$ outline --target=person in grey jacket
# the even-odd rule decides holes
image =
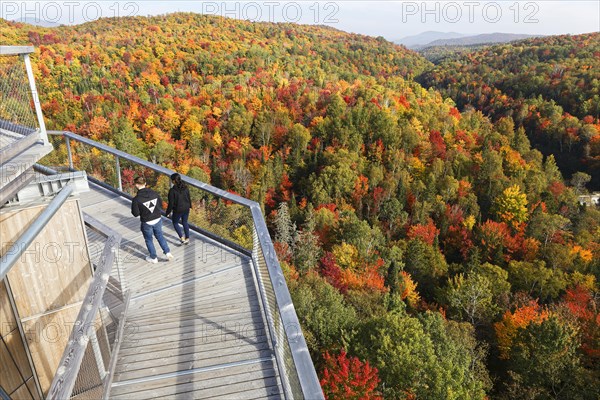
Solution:
[[[153,236],[156,238],[168,261],[174,258],[163,235],[161,218],[162,200],[158,193],[146,187],[146,182],[144,177],[140,176],[133,179],[138,192],[132,201],[131,210],[133,216],[140,217],[141,223],[141,229],[148,250],[150,254],[145,260],[151,263],[157,263],[158,259],[153,241]]]

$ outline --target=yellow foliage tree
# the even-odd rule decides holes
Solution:
[[[500,197],[496,201],[495,206],[495,210],[500,220],[514,227],[526,221],[528,217],[527,203],[528,205],[527,196],[523,193],[518,185],[514,185],[505,189]]]
[[[343,241],[342,244],[333,246],[332,251],[339,266],[345,269],[353,269],[357,266],[358,262],[358,249],[354,246]]]
[[[200,135],[202,132],[202,126],[198,120],[197,116],[192,115],[184,121],[181,127],[181,139],[189,142],[192,136],[196,135]]]
[[[412,307],[416,306],[420,300],[420,296],[417,290],[417,283],[413,281],[411,275],[405,271],[401,271],[402,282],[399,282],[401,293],[401,298],[406,301]]]
[[[161,125],[164,130],[168,132],[173,132],[178,128],[180,124],[180,120],[179,116],[176,111],[172,109],[169,109],[161,113]]]

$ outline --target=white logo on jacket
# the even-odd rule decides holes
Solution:
[[[157,203],[157,199],[155,199],[142,203],[151,213],[153,213]]]

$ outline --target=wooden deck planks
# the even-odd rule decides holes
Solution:
[[[135,332],[136,337],[136,341],[131,344],[142,343],[153,340],[157,343],[168,340],[172,335],[177,335],[178,340],[185,337],[194,337],[195,332],[222,332],[223,336],[229,333],[233,333],[234,329],[239,330],[244,327],[244,332],[248,331],[256,325],[260,320],[260,314],[256,313],[249,317],[232,321],[230,316],[236,316],[232,314],[227,318],[214,318],[198,315],[195,320],[190,319],[189,323],[179,325],[173,324],[170,326],[160,325],[160,329],[147,330],[147,326],[140,325],[133,321],[130,326],[130,332]]]
[[[132,293],[125,336],[119,352],[111,396],[116,399],[167,398],[281,398],[282,392],[257,288],[249,258],[207,238],[193,233],[190,245],[180,245],[170,221],[163,217],[163,231],[175,260],[151,265],[144,261],[147,251],[139,227],[139,220],[130,216],[130,202],[90,182],[91,191],[80,195],[83,210],[121,234],[123,238],[119,254],[121,271]],[[92,247],[92,260],[96,256],[95,247],[100,251],[105,239],[88,228],[88,237]],[[159,245],[155,241],[160,260],[162,256]]]
[[[232,354],[224,355],[220,355],[215,352],[212,353],[213,357],[209,358],[196,358],[192,355],[185,355],[161,359],[126,364],[128,368],[127,372],[118,373],[118,380],[123,381],[143,378],[149,375],[153,376],[172,373],[176,372],[215,366],[226,363],[234,363],[253,360],[258,358],[271,357],[272,353],[269,349],[265,350],[259,350],[251,349],[248,345],[243,350]]]
[[[191,351],[196,351],[200,349],[204,352],[210,352],[219,350],[228,351],[234,348],[247,345],[254,346],[255,349],[259,349],[264,342],[268,342],[268,337],[266,332],[261,330],[239,328],[241,329],[232,329],[227,332],[215,332],[211,330],[198,330],[194,335],[190,335],[180,340],[159,340],[151,342],[143,342],[136,346],[131,346],[119,352],[118,356],[122,361],[130,360],[135,361],[149,359],[156,357],[164,358],[168,355],[181,355]]]
[[[222,356],[240,353],[244,351],[247,346],[239,341],[226,348],[222,348],[220,341],[210,343],[207,341],[202,341],[203,350],[202,354],[196,351],[196,346],[181,347],[176,349],[170,348],[144,353],[124,355],[120,354],[118,358],[121,363],[131,363],[152,360],[162,360],[171,358],[177,356],[182,358],[197,360],[209,359],[214,356],[213,351],[218,350]],[[259,342],[253,345],[253,350],[270,350],[270,345],[264,335]]]
[[[175,255],[176,258],[167,265],[157,264],[146,264],[144,274],[132,277],[129,273],[127,277],[132,283],[133,295],[134,299],[142,295],[146,295],[152,292],[171,287],[189,285],[197,282],[199,291],[203,288],[210,286],[210,282],[223,283],[224,277],[220,275],[227,270],[236,269],[239,271],[234,274],[241,275],[240,271],[243,266],[238,262],[231,261],[213,266],[212,270],[190,270],[183,272],[178,271],[179,268],[175,265],[180,261]]]
[[[246,379],[255,379],[244,382],[240,382],[232,385],[210,386],[203,382],[196,381],[185,384],[172,385],[155,390],[142,392],[131,395],[118,396],[114,399],[125,399],[129,398],[144,399],[170,398],[185,399],[213,399],[217,398],[230,399],[262,399],[266,398],[275,399],[282,399],[280,387],[277,384],[278,378],[274,376],[268,376],[272,373],[269,372],[254,376],[250,375]]]
[[[143,331],[153,331],[166,329],[170,326],[177,326],[181,327],[192,324],[194,320],[219,322],[232,320],[233,317],[239,317],[235,319],[236,324],[249,320],[254,321],[262,315],[260,310],[246,310],[235,304],[233,304],[224,309],[210,309],[206,311],[194,310],[161,318],[154,317],[146,318],[133,318],[129,321]]]
[[[191,315],[195,316],[197,313],[198,307],[202,307],[202,303],[211,303],[227,299],[222,297],[223,298],[216,298],[213,300],[204,298],[198,299],[191,299],[187,300],[181,304],[171,304],[161,305],[158,301],[155,309],[147,304],[136,304],[137,313],[132,317],[132,321],[148,323],[150,321],[142,321],[145,320],[149,320],[156,319],[157,312],[162,314],[159,317],[162,321],[174,318],[180,318]],[[238,291],[234,292],[230,292],[232,296],[242,298],[244,292]],[[241,300],[236,305],[243,301],[245,300]]]
[[[176,396],[178,398],[216,398],[221,397],[246,399],[271,395],[277,395],[281,393],[279,387],[273,359],[258,359],[249,361],[240,365],[230,365],[224,364],[205,371],[199,371],[193,374],[176,376],[166,375],[154,381],[139,383],[133,382],[115,387],[111,393],[111,397],[116,399],[139,398],[156,398]]]

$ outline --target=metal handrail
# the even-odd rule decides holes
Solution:
[[[0,56],[23,55],[29,54],[34,52],[35,50],[33,46],[14,46],[0,45]]]
[[[0,260],[0,282],[6,275],[18,260],[19,258],[31,244],[42,230],[65,202],[73,191],[73,186],[69,183],[60,191],[44,209],[36,219],[7,251]]]
[[[68,139],[72,139],[76,141],[98,149],[118,157],[165,175],[169,176],[176,172],[169,169],[140,158],[125,152],[68,131],[48,131],[47,134],[55,136],[62,136]],[[190,185],[216,196],[235,203],[249,207],[255,206],[259,207],[258,203],[240,196],[215,187],[206,183],[184,175],[181,175],[182,180]],[[72,153],[69,159],[69,164],[72,168]]]
[[[99,311],[105,289],[109,280],[110,272],[116,259],[116,254],[121,241],[121,236],[113,230],[107,240],[95,272],[72,330],[65,350],[62,356],[55,376],[48,391],[47,400],[59,400],[71,398],[76,381],[86,350],[88,342],[95,336],[94,322]]]
[[[204,182],[182,175],[182,180],[191,186],[217,197],[246,207],[250,210],[259,245],[265,261],[275,297],[278,310],[302,392],[300,396],[307,399],[325,399],[299,323],[289,291],[263,216],[262,210],[259,203],[215,187]],[[76,141],[115,156],[116,174],[121,176],[119,159],[123,159],[159,173],[169,176],[176,172],[114,148],[68,131],[48,131],[49,135],[63,136],[66,143],[69,167],[73,168],[72,152],[70,144],[70,139]],[[281,371],[283,372],[283,364],[277,359]],[[122,189],[120,186],[118,191],[122,193]],[[288,378],[283,376],[281,381]]]

